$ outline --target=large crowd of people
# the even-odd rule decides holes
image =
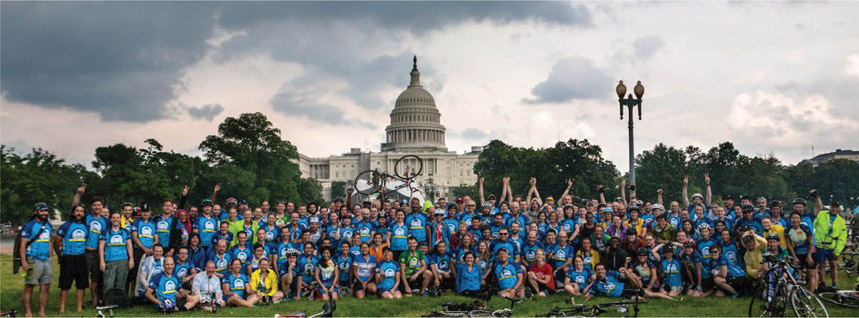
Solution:
[[[602,184],[598,186],[599,198],[581,199],[569,193],[572,181],[558,198],[540,196],[535,178],[529,179],[530,189],[524,198],[511,192],[508,178],[504,178],[501,195],[484,197],[482,177],[479,198],[463,197],[435,202],[374,200],[353,203],[352,193],[325,206],[314,203],[300,205],[286,201],[263,201],[254,206],[232,197],[218,204],[219,186],[197,205],[186,206],[187,186],[178,200],[164,199],[157,217],[149,204],[124,203],[110,212],[103,197],[91,197],[88,207],[79,203],[87,185],[78,188],[67,221],[55,231],[48,222],[48,204],[36,203],[32,219],[23,227],[20,251],[26,276],[23,297],[25,313],[31,317],[30,301],[34,286],[40,285],[38,314],[42,316],[53,276],[53,260],[60,262],[60,315],[64,314],[68,293],[74,282],[77,312],[82,310],[86,288],[90,289],[90,302],[95,307],[118,290],[135,299],[150,302],[160,311],[210,310],[221,305],[251,307],[261,302],[277,303],[302,298],[325,299],[378,297],[389,298],[436,295],[445,290],[480,299],[492,296],[523,297],[526,293],[539,297],[557,293],[590,296],[624,297],[634,289],[647,297],[679,300],[681,296],[704,297],[738,297],[751,288],[766,270],[764,255],[775,255],[805,270],[809,290],[837,288],[837,261],[846,244],[848,227],[859,228],[859,221],[833,201],[827,210],[816,191],[810,191],[811,203],[798,197],[786,204],[781,201],[726,195],[718,202],[712,198],[709,181],[705,175],[706,193],[687,196],[687,178],[683,183],[682,202],[663,203],[660,189],[655,202],[637,200],[634,186],[621,185],[623,195],[607,202]]]

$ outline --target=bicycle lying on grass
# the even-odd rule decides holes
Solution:
[[[502,297],[511,302],[510,308],[505,308],[497,310],[477,309],[471,310],[467,312],[466,316],[469,317],[512,317],[513,313],[513,309],[516,303],[519,303],[523,300],[520,298]]]
[[[828,302],[841,306],[851,308],[859,308],[859,291],[853,290],[839,290],[834,292],[827,292],[819,293],[818,296],[822,299]]]
[[[424,317],[462,317],[467,316],[469,312],[473,310],[483,309],[487,308],[485,304],[479,301],[475,301],[469,304],[465,303],[461,303],[449,302],[442,305],[442,311],[434,311],[426,315],[421,316]]]
[[[648,303],[645,301],[641,301],[641,296],[633,297],[629,300],[607,303],[591,305],[580,304],[576,304],[573,298],[567,299],[564,303],[571,306],[566,307],[554,306],[548,313],[541,316],[542,317],[595,317],[608,312],[607,308],[615,307],[616,311],[622,313],[628,312],[629,306],[633,307],[633,317],[637,317],[640,310],[639,305]],[[638,295],[644,294],[641,289],[630,289]]]
[[[336,303],[334,300],[331,300],[323,305],[323,311],[319,313],[309,316],[306,315],[306,313],[296,312],[283,315],[277,314],[273,318],[314,318],[333,317],[333,313],[336,309]]]

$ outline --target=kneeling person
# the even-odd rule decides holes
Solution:
[[[194,295],[190,295],[186,292],[182,293],[181,284],[178,278],[173,275],[175,264],[173,258],[168,257],[164,259],[163,268],[163,272],[152,278],[149,282],[149,287],[146,289],[145,296],[149,301],[157,305],[159,310],[163,312],[184,311],[194,308],[199,301],[199,296]]]

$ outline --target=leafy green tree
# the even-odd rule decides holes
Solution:
[[[541,149],[514,147],[497,140],[490,142],[479,157],[474,169],[476,174],[485,178],[484,189],[486,196],[493,194],[499,197],[502,187],[502,178],[509,176],[513,194],[526,196],[530,186],[528,182],[531,177],[536,177],[538,182],[537,186],[543,199],[549,196],[557,197],[564,192],[569,178],[573,183],[569,194],[589,198],[598,198],[597,184],[602,184],[607,186],[607,197],[619,195],[619,191],[609,187],[616,183],[619,175],[613,163],[602,158],[601,148],[584,140],[572,139],[566,142],[559,142],[554,147]]]
[[[646,150],[636,157],[636,175],[637,179],[636,190],[637,197],[642,200],[650,200],[656,203],[657,195],[657,190],[663,189],[663,198],[666,203],[672,201],[682,202],[682,181],[685,175],[689,173],[687,166],[687,156],[685,150],[672,147],[659,143],[651,150]]]
[[[82,176],[90,176],[92,172],[87,172],[83,166],[78,164],[68,164],[54,154],[39,148],[32,149],[31,153],[21,156],[15,153],[14,149],[1,145],[0,150],[0,155],[2,162],[2,178],[0,190],[0,211],[2,211],[2,220],[11,222],[15,225],[23,224],[32,214],[35,202],[45,202],[52,208],[50,217],[56,217],[54,208],[65,217],[70,208],[75,189],[80,185]]]
[[[346,183],[341,181],[334,181],[336,182],[332,182],[331,189],[331,195],[332,199],[335,198],[339,197],[344,198],[346,197]]]
[[[246,199],[250,202],[259,202],[263,200],[290,200],[304,203],[320,199],[317,183],[302,180],[298,166],[295,162],[298,158],[298,152],[290,142],[281,138],[281,132],[261,113],[242,113],[238,118],[228,117],[218,126],[218,135],[208,135],[198,148],[203,151],[208,162],[215,169],[232,166],[229,171],[237,177],[241,177],[241,183],[234,183],[231,175],[219,175],[224,179],[210,180],[210,182],[219,182],[223,185],[222,191]]]

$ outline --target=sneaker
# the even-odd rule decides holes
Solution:
[[[730,296],[733,298],[738,298],[740,294],[738,293],[740,292],[735,292]]]
[[[428,296],[429,292],[428,294],[428,290],[425,290],[422,295],[423,296]]]

